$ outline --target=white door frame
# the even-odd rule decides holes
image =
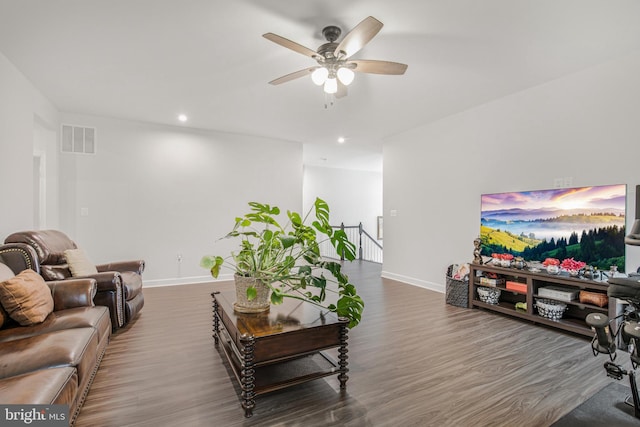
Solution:
[[[34,160],[33,182],[34,196],[34,228],[38,229],[42,229],[46,228],[46,200],[47,202],[46,193],[47,184],[46,173],[46,152],[39,150],[34,150],[33,154]],[[36,160],[39,167],[36,171]]]

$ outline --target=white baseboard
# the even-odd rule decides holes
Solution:
[[[188,284],[214,282],[227,281],[233,280],[233,274],[224,274],[215,279],[209,275],[178,278],[148,280],[144,280],[144,287],[156,287],[182,285]],[[445,286],[439,283],[431,282],[393,273],[385,271],[382,271],[381,275],[382,277],[431,290],[442,293],[445,293]]]
[[[199,283],[207,283],[214,282],[229,281],[233,280],[233,274],[222,274],[215,280],[211,275],[174,278],[167,279],[143,280],[144,287],[157,287],[170,286],[190,284]]]
[[[446,292],[445,291],[445,287],[443,284],[432,282],[422,280],[410,277],[389,272],[382,270],[381,277],[402,282],[411,285],[420,287],[442,293]]]

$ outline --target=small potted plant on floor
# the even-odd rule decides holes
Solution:
[[[334,230],[329,223],[329,206],[324,200],[316,198],[314,205],[303,218],[298,212],[287,211],[287,223],[283,227],[279,221],[280,209],[275,206],[253,202],[248,203],[251,211],[236,219],[234,227],[224,238],[239,238],[239,249],[226,257],[211,255],[202,257],[200,265],[210,271],[213,277],[217,278],[222,267],[228,267],[233,270],[236,283],[236,302],[233,308],[240,313],[268,311],[270,304],[281,304],[284,298],[293,298],[305,301],[327,309],[349,320],[349,328],[355,327],[361,320],[364,304],[355,287],[341,270],[341,262],[325,260],[320,254],[319,244],[326,239],[347,261],[355,260],[355,247],[343,230]],[[337,301],[330,304],[326,303],[327,292],[337,292]]]

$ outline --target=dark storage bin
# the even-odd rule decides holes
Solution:
[[[452,305],[459,307],[468,308],[469,304],[469,292],[468,275],[464,280],[460,280],[452,278],[454,271],[454,265],[450,265],[447,270],[446,281],[446,303]]]

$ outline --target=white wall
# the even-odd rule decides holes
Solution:
[[[571,177],[574,185],[628,184],[627,230],[633,222],[636,186],[640,181],[640,51],[627,56],[409,131],[388,140],[384,147],[384,196],[385,246],[383,275],[442,291],[446,266],[454,262],[467,262],[472,259],[473,239],[479,235],[480,213],[480,195],[485,193],[552,188],[556,177]],[[640,247],[627,247],[627,272],[640,266]],[[390,218],[389,211],[397,209],[397,216]]]
[[[32,197],[33,179],[33,149],[34,127],[36,121],[52,129],[57,126],[57,110],[7,59],[4,55],[0,52],[0,195],[2,202],[2,209],[0,209],[0,242],[9,234],[17,230],[30,229],[33,225],[33,201]]]
[[[227,241],[215,242],[232,228],[235,217],[245,213],[250,200],[278,205],[283,209],[301,210],[302,204],[302,144],[255,137],[202,131],[84,115],[62,114],[63,123],[97,128],[97,155],[60,154],[61,227],[98,263],[122,259],[145,259],[148,265],[144,276],[146,285],[183,282],[211,278],[198,264],[203,254],[226,254],[236,246]],[[85,216],[81,215],[83,207],[89,213]]]
[[[377,228],[377,216],[382,216],[382,172],[360,171],[312,166],[304,166],[303,204],[305,213],[312,207],[316,197],[320,197],[328,203],[330,208],[331,225],[339,225],[343,223],[348,226],[357,225],[362,222],[365,230],[375,239]]]
[[[55,229],[59,227],[59,201],[58,182],[59,174],[58,163],[59,153],[56,130],[49,128],[38,119],[34,122],[33,141],[33,148],[34,154],[40,158],[41,166],[41,172],[34,171],[34,178],[38,177],[44,190],[44,200],[40,200],[41,205],[40,209],[44,215],[41,219],[41,224],[34,223],[35,228],[47,229]],[[40,194],[34,194],[34,200],[41,199]]]

